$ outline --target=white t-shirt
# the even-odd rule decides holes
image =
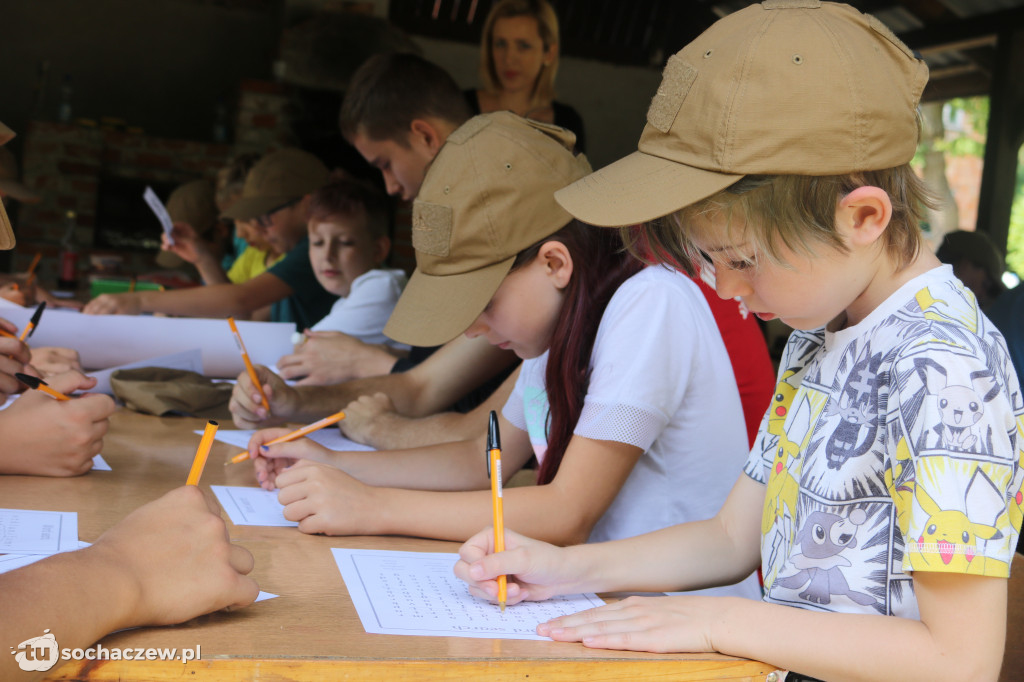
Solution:
[[[754,479],[767,485],[761,541],[766,601],[820,611],[919,617],[912,579],[915,570],[1008,577],[1022,515],[1024,407],[1020,386],[1001,335],[981,312],[972,293],[953,277],[950,265],[921,274],[903,286],[856,325],[833,332],[824,329],[792,332],[783,355],[775,397],[744,470]]]
[[[398,348],[409,348],[384,336],[383,329],[395,306],[407,281],[405,273],[397,269],[373,269],[353,280],[349,295],[338,299],[327,315],[312,327],[312,331],[340,331],[369,344],[385,344]]]
[[[600,322],[591,358],[591,375],[584,406],[573,434],[591,439],[619,441],[645,449],[616,497],[590,534],[590,542],[630,537],[683,522],[707,519],[717,513],[740,474],[747,451],[746,433],[738,391],[724,344],[703,294],[686,276],[662,267],[648,267],[622,284],[611,299]],[[546,431],[548,403],[544,385],[548,354],[524,362],[515,387],[502,413],[514,425],[528,432],[538,460],[542,461],[547,448]],[[754,576],[724,592],[757,599],[761,596]]]

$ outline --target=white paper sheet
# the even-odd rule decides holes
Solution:
[[[79,352],[83,366],[89,369],[104,369],[199,348],[201,352],[204,375],[214,377],[237,377],[245,368],[227,321],[222,319],[182,318],[150,316],[100,315],[85,315],[73,310],[49,309],[33,336],[31,345],[72,347]],[[290,338],[295,329],[294,323],[236,321],[253,363],[273,367],[281,356],[292,352]],[[32,315],[33,309],[16,307],[3,310],[3,317],[22,328]]]
[[[503,614],[498,606],[471,596],[465,584],[454,576],[452,568],[458,558],[458,554],[405,552],[378,550],[331,549],[365,630],[369,633],[426,636],[449,636],[483,638],[547,640],[535,633],[536,625],[556,617],[603,605],[603,601],[594,594],[565,595],[542,602],[524,602],[507,607]]]
[[[110,374],[120,369],[132,369],[146,367],[154,367],[192,371],[203,375],[202,351],[198,347],[181,352],[145,359],[106,369],[89,372],[89,376],[97,378],[97,386],[88,391],[94,393],[102,393],[113,395],[110,383]]]
[[[158,219],[170,245],[174,245],[173,235],[172,237],[173,223],[163,203],[152,189],[153,188],[147,186],[143,195],[144,199]]]
[[[0,553],[37,554],[49,554],[76,549],[78,545],[77,512],[44,511],[15,509],[0,509]]]
[[[299,522],[288,521],[283,514],[284,506],[278,502],[277,491],[267,491],[260,488],[236,486],[224,486],[212,485],[211,489],[234,525],[297,527]]]
[[[8,572],[36,562],[53,555],[51,554],[7,554],[5,555],[0,555],[0,574]],[[90,546],[89,542],[79,541],[77,547],[67,551],[73,551]]]
[[[112,469],[108,463],[104,459],[99,453],[98,455],[94,456],[92,470],[95,471],[112,471]]]
[[[342,435],[336,424],[319,430],[309,435],[308,438],[332,450],[339,451],[372,451],[376,449],[374,448],[348,439]],[[215,440],[238,447],[242,450],[247,449],[249,441],[256,430],[249,430],[219,429],[215,436]],[[203,430],[195,430],[195,434],[202,434]]]

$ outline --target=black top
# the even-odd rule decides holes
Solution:
[[[554,124],[572,131],[576,136],[576,148],[578,152],[585,152],[585,135],[583,122],[579,113],[572,106],[553,100],[552,105],[554,117]],[[479,115],[481,111],[476,89],[468,89],[463,91],[465,98],[473,115]]]

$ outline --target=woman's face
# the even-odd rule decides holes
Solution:
[[[509,92],[532,91],[543,66],[553,61],[556,46],[552,45],[546,49],[540,36],[537,20],[530,16],[501,17],[495,21],[492,31],[491,48],[494,68],[503,90]]]

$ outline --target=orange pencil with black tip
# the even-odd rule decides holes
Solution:
[[[58,400],[71,400],[68,396],[53,389],[43,380],[39,378],[22,373],[16,373],[15,376],[19,381],[33,389],[39,390],[53,397]]]
[[[199,481],[204,469],[218,426],[218,422],[210,420],[206,426],[191,467],[186,483],[186,485],[198,485]]]
[[[496,412],[492,410],[489,416],[489,422],[487,443],[488,455],[488,471],[491,481],[493,522],[495,535],[494,542],[494,550],[496,554],[505,551],[504,540],[503,505],[503,487],[501,465],[501,454],[500,437]],[[497,577],[498,587],[498,599],[501,612],[505,610],[507,598],[507,575],[501,575]]]
[[[35,271],[41,258],[41,252],[36,252],[36,253],[27,271],[27,275],[25,283],[26,288],[30,286],[33,282],[35,277]]]
[[[269,403],[263,390],[257,374],[248,355],[241,337],[233,317],[227,317],[228,321],[241,354],[244,363],[251,380],[256,387],[261,397],[262,404],[269,415],[270,409]]]
[[[19,337],[19,340],[23,342],[34,333],[34,331],[37,326],[46,307],[46,301],[42,301],[37,307],[30,320]]]
[[[267,442],[263,445],[273,445],[281,443],[288,442],[301,438],[311,433],[336,423],[345,418],[345,412],[339,412],[313,423]],[[248,451],[244,451],[231,458],[225,465],[239,463],[249,459],[249,455]]]

